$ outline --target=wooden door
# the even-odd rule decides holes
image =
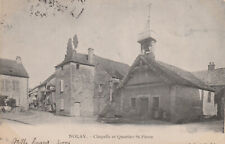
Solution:
[[[147,98],[140,98],[140,114],[143,116],[149,115],[148,114],[149,100],[148,98]]]
[[[75,102],[71,108],[72,108],[71,111],[71,112],[73,116],[78,116],[76,117],[80,116],[80,102]]]

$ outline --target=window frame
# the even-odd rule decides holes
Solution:
[[[136,101],[137,103],[137,99],[133,97],[132,99],[131,97],[131,106],[132,108],[136,108],[137,104]]]
[[[80,69],[80,64],[76,64],[76,69]]]
[[[160,107],[160,96],[153,96],[152,99],[152,107],[155,109],[159,109]],[[158,98],[158,103],[157,107],[154,106],[154,98]]]
[[[60,80],[60,92],[63,93],[64,91],[64,80]]]

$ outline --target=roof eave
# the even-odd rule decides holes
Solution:
[[[28,74],[27,76],[18,75],[10,74],[3,74],[1,73],[0,75],[12,76],[17,77],[25,78],[29,78]]]
[[[94,64],[82,63],[83,62],[71,61],[66,61],[68,62],[63,62],[60,64],[54,67],[57,68],[61,66],[65,65],[69,63],[76,63],[84,65],[92,66],[96,66]]]

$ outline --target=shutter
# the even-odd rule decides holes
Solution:
[[[60,92],[63,92],[64,90],[64,81],[62,80],[60,80]]]

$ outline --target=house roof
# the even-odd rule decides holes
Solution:
[[[202,81],[197,78],[191,73],[175,66],[167,64],[166,63],[154,60],[153,60],[147,55],[139,55],[136,59],[132,66],[131,66],[129,71],[127,75],[125,77],[122,83],[121,82],[121,87],[125,86],[125,85],[130,78],[131,73],[133,72],[135,68],[140,62],[141,61],[146,65],[158,75],[161,77],[163,76],[164,79],[168,80],[167,82],[174,84],[186,85],[187,86],[194,87],[206,90],[213,91],[215,91],[207,85]]]
[[[29,76],[27,72],[22,63],[17,63],[16,60],[12,60],[0,58],[0,74],[19,77],[29,78]]]
[[[129,69],[129,65],[122,63],[111,60],[97,56],[96,57],[95,55],[94,60],[95,65],[100,65],[110,76],[114,78],[121,79],[126,75]]]
[[[205,70],[201,71],[193,72],[194,75],[206,83],[212,86],[225,86],[225,68],[217,68],[219,69],[209,70]]]
[[[44,86],[50,81],[54,78],[55,78],[55,73],[52,74],[45,80],[40,84],[31,89],[30,92],[31,92],[38,88],[42,86]]]
[[[111,76],[115,78],[122,79],[125,75],[127,72],[129,68],[129,65],[122,63],[118,62],[108,59],[100,57],[96,55],[93,55],[94,61],[93,59],[94,63],[92,64],[91,65],[88,61],[88,55],[86,54],[76,53],[74,56],[69,59],[63,59],[65,60],[55,67],[59,67],[64,65],[70,62],[72,62],[86,65],[93,66],[98,66],[102,67],[104,71],[105,71]]]
[[[89,63],[88,60],[88,55],[86,54],[76,53],[75,55],[68,59],[65,58],[61,63],[56,66],[56,68],[64,65],[70,62],[73,62],[86,65],[94,66],[94,65]]]
[[[54,78],[55,78],[55,73],[52,74],[45,80],[39,85],[36,87],[40,87],[45,85]]]

